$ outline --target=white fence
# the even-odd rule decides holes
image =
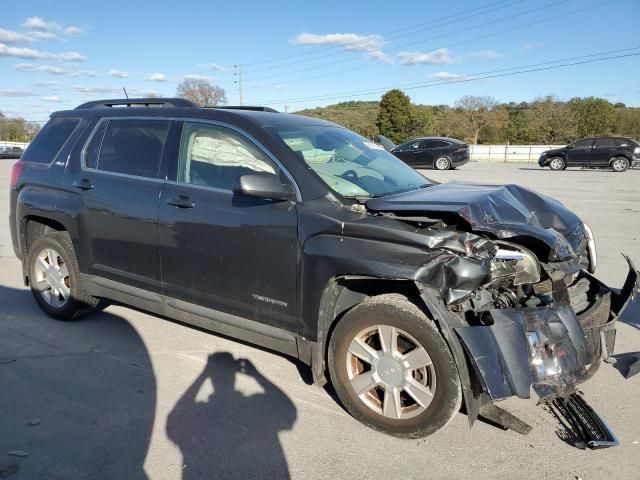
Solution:
[[[471,153],[471,160],[476,161],[492,161],[515,162],[524,162],[535,163],[543,151],[562,147],[565,145],[470,145]]]
[[[24,149],[28,144],[29,143],[21,142],[17,142],[1,141],[0,139],[0,149],[2,149],[12,147],[20,147]]]

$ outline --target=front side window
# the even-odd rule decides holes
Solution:
[[[328,187],[344,197],[369,197],[382,196],[414,190],[431,185],[431,182],[385,149],[349,130],[343,128],[326,126],[283,126],[266,128],[280,139],[325,182]]]
[[[102,171],[151,178],[157,178],[164,148],[170,124],[169,120],[125,119],[111,119],[102,123],[94,134],[86,152],[85,164],[88,168],[92,168]]]
[[[80,122],[78,118],[55,117],[50,120],[42,129],[28,147],[22,156],[23,161],[42,163],[51,163]]]
[[[185,122],[182,133],[179,158],[179,181],[190,184],[231,191],[241,175],[259,172],[277,174],[277,169],[264,153],[246,138],[231,129],[219,126],[195,122]]]
[[[589,148],[592,146],[593,140],[591,139],[585,139],[575,142],[573,145],[574,148],[579,149],[584,149]]]

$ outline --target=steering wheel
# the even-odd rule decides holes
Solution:
[[[348,170],[344,172],[343,173],[340,177],[352,183],[354,183],[360,178],[355,170]]]

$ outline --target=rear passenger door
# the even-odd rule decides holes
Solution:
[[[266,150],[242,132],[228,125],[206,122],[184,121],[178,150],[167,166],[167,182],[163,185],[160,200],[160,223],[159,242],[165,295],[179,301],[169,300],[169,306],[193,312],[189,303],[294,331],[298,328],[297,311],[297,268],[298,254],[297,215],[295,202],[251,198],[235,195],[232,190],[240,175],[258,172],[278,173],[283,183],[291,182]]]
[[[83,149],[79,164],[70,164],[65,177],[65,189],[76,193],[82,200],[85,208],[79,213],[81,266],[86,265],[87,273],[146,290],[161,292],[161,285],[158,246],[158,200],[161,184],[158,175],[165,145],[171,124],[170,120],[135,118],[105,118],[98,122]]]
[[[591,156],[591,161],[590,163],[594,166],[607,166],[614,153],[614,143],[612,138],[596,138],[593,150]]]

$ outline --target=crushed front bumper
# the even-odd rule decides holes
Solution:
[[[615,321],[635,298],[640,288],[640,274],[629,258],[625,257],[629,264],[629,272],[623,288],[619,293],[607,287],[589,274],[582,272],[598,290],[595,302],[584,312],[576,316],[571,306],[568,290],[562,281],[553,282],[553,306],[491,310],[492,325],[458,327],[454,329],[462,344],[480,385],[481,393],[486,393],[491,401],[517,396],[521,398],[530,398],[532,389],[542,403],[559,397],[566,398],[575,392],[577,385],[591,377],[598,368],[601,360],[606,360],[613,352],[615,340]]]

